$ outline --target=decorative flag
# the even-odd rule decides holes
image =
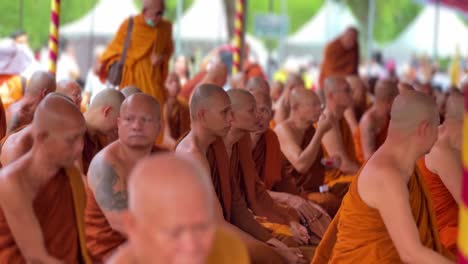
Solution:
[[[468,264],[468,93],[465,93],[465,110],[463,132],[463,151],[462,155],[463,161],[463,172],[462,195],[462,202],[460,206],[459,220],[459,224],[458,245],[459,253],[458,264]]]
[[[57,60],[58,54],[59,30],[60,7],[60,0],[51,0],[51,14],[50,18],[49,39],[49,45],[48,43],[49,51],[49,72],[55,75],[56,71]]]
[[[245,18],[244,20],[245,12],[245,4],[246,0],[236,0],[236,8],[234,28],[234,41],[233,45],[234,49],[233,54],[233,64],[232,73],[235,74],[241,71],[243,57],[242,59],[242,52],[244,44],[245,24]]]

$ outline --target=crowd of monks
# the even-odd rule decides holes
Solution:
[[[143,45],[129,54],[120,89],[107,88],[96,95],[87,109],[81,109],[81,87],[74,81],[56,81],[54,76],[46,72],[35,72],[28,81],[22,97],[0,112],[0,245],[0,263],[318,263],[453,263],[457,252],[458,208],[461,198],[461,146],[464,105],[463,87],[448,91],[443,106],[438,106],[430,86],[408,84],[394,79],[381,79],[372,88],[356,74],[355,68],[359,55],[356,45],[357,31],[351,28],[326,48],[319,91],[307,90],[301,77],[291,73],[285,83],[269,83],[256,65],[228,80],[227,68],[219,58],[182,86],[177,74],[164,70],[146,73],[169,62],[172,45]],[[126,20],[114,41],[103,55],[103,78],[117,56],[125,38]],[[135,39],[147,37],[155,32],[142,30],[148,23],[142,15],[134,18]],[[163,6],[160,1],[145,1],[144,10],[160,10]],[[153,38],[164,38],[165,21],[161,28]],[[144,54],[157,50],[167,50],[163,53],[141,58]],[[223,87],[229,80],[232,88],[226,92]]]

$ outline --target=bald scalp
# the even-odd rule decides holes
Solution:
[[[268,82],[262,78],[257,76],[256,76],[249,79],[244,89],[252,93],[259,91],[259,92],[268,93],[269,95],[270,91],[270,88]]]
[[[460,93],[456,92],[452,93],[451,93],[447,99],[446,106],[445,119],[451,119],[463,121],[464,117],[464,108],[465,100],[464,96]]]
[[[190,109],[190,113],[192,120],[196,120],[197,114],[200,109],[204,108],[208,108],[210,104],[220,96],[227,96],[226,92],[218,85],[205,83],[198,86],[197,87],[191,96],[189,105]]]
[[[430,123],[438,121],[438,113],[436,103],[434,98],[420,92],[414,91],[407,91],[397,96],[392,106],[390,123],[389,127],[391,131],[396,130],[401,134],[409,134],[414,132],[414,131],[422,122],[426,121]]]
[[[51,74],[47,72],[43,71],[38,71],[33,74],[29,80],[25,90],[25,96],[39,96],[43,94],[49,94],[47,93],[55,92],[56,88],[56,86],[55,77]]]
[[[158,208],[163,207],[168,201],[176,203],[181,200],[185,200],[202,199],[214,218],[214,203],[210,177],[201,166],[189,157],[173,153],[166,153],[148,157],[139,162],[129,176],[129,210],[134,213],[135,218],[143,219],[149,214],[158,214]]]
[[[341,87],[346,86],[347,84],[346,80],[342,77],[338,76],[330,76],[325,79],[324,86],[325,95],[329,96],[327,95],[333,94],[339,91]]]
[[[238,110],[243,108],[247,103],[255,103],[255,99],[253,95],[249,92],[245,90],[234,89],[230,89],[227,93],[231,102],[231,107],[233,112],[238,111]]]
[[[272,109],[272,101],[271,97],[269,93],[265,93],[261,91],[256,91],[251,94],[254,96],[257,106],[260,105],[266,105],[271,111]]]
[[[65,95],[71,90],[76,89],[81,90],[81,86],[76,81],[72,80],[62,80],[56,83],[56,92],[58,93],[65,94]]]
[[[231,83],[231,88],[237,89],[241,89],[245,88],[246,77],[243,72],[239,72],[235,74],[231,77],[230,85]]]
[[[203,79],[201,83],[212,84],[220,86],[224,86],[227,80],[227,67],[221,62],[216,62],[207,72],[206,76]]]
[[[125,87],[120,91],[124,96],[126,98],[136,93],[141,93],[142,91],[137,87],[133,85],[130,85]]]
[[[316,93],[310,90],[304,89],[296,89],[292,91],[290,99],[291,107],[295,108],[301,105],[308,104],[313,104],[319,102],[320,100]]]
[[[100,109],[103,107],[111,106],[114,110],[118,112],[120,109],[121,105],[125,98],[123,94],[119,91],[114,89],[106,88],[98,93],[93,100],[90,105],[88,111],[90,111]]]
[[[134,107],[138,105],[145,105],[152,109],[153,110],[153,114],[159,119],[160,119],[161,115],[160,103],[154,98],[152,96],[142,93],[137,93],[130,96],[124,100],[121,106],[120,111],[121,115],[127,111],[130,108]]]
[[[384,80],[379,80],[376,84],[374,93],[376,101],[384,101],[389,100],[397,96],[399,92],[397,86],[397,82],[390,80],[386,80],[382,79]]]
[[[295,88],[298,86],[306,87],[305,86],[305,84],[302,78],[299,74],[294,73],[290,73],[286,81],[285,86],[287,88],[292,87],[290,88]]]

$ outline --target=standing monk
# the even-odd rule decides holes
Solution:
[[[143,263],[150,263],[154,262],[172,264],[178,263],[195,264],[216,264],[220,263],[231,264],[242,264],[249,263],[247,250],[238,237],[227,231],[219,228],[216,222],[212,185],[206,171],[201,168],[193,160],[172,154],[163,154],[143,159],[130,174],[128,191],[129,199],[129,219],[126,226],[128,231],[129,242],[118,250],[109,262],[114,264]]]
[[[323,89],[326,79],[331,76],[338,76],[345,77],[349,75],[354,75],[358,74],[359,56],[358,31],[355,27],[348,27],[344,33],[328,44],[325,48],[323,63],[322,62],[319,80],[319,86]]]
[[[339,211],[318,248],[313,263],[428,263],[452,263],[445,256],[451,255],[440,243],[431,201],[427,188],[422,177],[416,168],[416,161],[430,151],[437,138],[437,129],[439,122],[439,116],[434,99],[416,91],[409,91],[398,96],[393,103],[387,140],[372,156],[352,183]]]
[[[31,146],[14,161],[2,169],[0,176],[0,263],[91,263],[88,258],[84,240],[84,227],[83,218],[85,202],[85,196],[83,184],[78,170],[72,166],[73,162],[78,159],[83,147],[83,138],[85,131],[85,122],[79,110],[66,98],[57,94],[48,96],[38,105],[30,130],[32,141]]]
[[[350,177],[357,173],[360,167],[360,165],[356,157],[354,146],[354,139],[350,128],[344,117],[344,111],[351,105],[351,90],[349,85],[343,77],[328,77],[324,86],[326,101],[326,107],[324,111],[324,114],[333,120],[332,127],[329,131],[324,134],[322,142],[325,152],[325,156],[338,158],[341,162],[340,163],[339,170],[327,170],[324,182],[332,186],[335,182],[344,181],[349,181]]]
[[[354,133],[355,149],[357,158],[361,164],[368,160],[378,148],[382,145],[386,138],[390,119],[390,112],[393,101],[398,94],[397,82],[388,80],[379,80],[376,85],[374,95],[375,93],[375,98],[374,103],[370,109],[363,115],[358,128]]]
[[[31,123],[35,112],[36,108],[43,98],[49,93],[54,92],[56,88],[56,84],[54,76],[46,72],[39,71],[33,74],[30,79],[26,88],[24,95],[20,100],[13,104],[8,108],[6,113],[7,127],[7,133],[13,132],[20,127]]]
[[[81,95],[81,88],[79,84],[76,81],[72,80],[62,80],[57,83],[56,88],[56,92],[64,95],[70,98],[76,106],[80,109],[81,109],[82,96]]]
[[[133,28],[123,71],[120,88],[131,84],[137,86],[145,93],[153,97],[163,104],[165,103],[164,82],[168,73],[169,60],[173,53],[172,30],[172,24],[164,19],[165,6],[163,0],[143,0],[143,7],[142,14],[133,17]],[[107,78],[110,67],[119,60],[123,51],[129,19],[126,19],[121,25],[116,35],[105,51],[101,58],[102,65],[99,74],[102,80]]]
[[[463,122],[464,112],[464,96],[455,93],[450,95],[447,101],[447,105],[444,123],[439,128],[439,132],[438,139],[429,154],[419,160],[418,165],[431,194],[441,243],[454,254],[456,254],[457,248],[458,220],[458,209],[461,199],[462,166],[461,155]]]
[[[129,174],[138,161],[154,152],[160,151],[153,145],[160,129],[160,107],[158,102],[151,96],[142,93],[132,95],[123,102],[120,111],[120,116],[118,120],[119,139],[109,145],[96,155],[90,165],[87,177],[88,184],[87,189],[88,198],[85,215],[87,246],[94,263],[101,263],[118,247],[127,240],[127,232],[124,226],[124,220],[127,215],[127,186]]]

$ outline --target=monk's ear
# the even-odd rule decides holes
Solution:
[[[36,135],[36,140],[38,143],[42,143],[43,142],[47,139],[49,135],[47,131],[43,130],[44,131],[39,131]]]
[[[197,112],[197,119],[201,121],[202,120],[204,121],[205,120],[205,116],[206,112],[204,108],[200,108]]]
[[[123,221],[124,229],[129,233],[133,233],[132,231],[134,230],[135,226],[135,220],[133,216],[129,213],[125,213],[127,214],[123,214]]]
[[[104,117],[106,117],[111,113],[112,109],[112,107],[110,106],[107,106],[103,107],[102,111],[104,115]]]
[[[423,137],[425,137],[429,132],[430,134],[430,125],[429,121],[425,120],[423,121],[421,121],[418,127],[418,136]]]

